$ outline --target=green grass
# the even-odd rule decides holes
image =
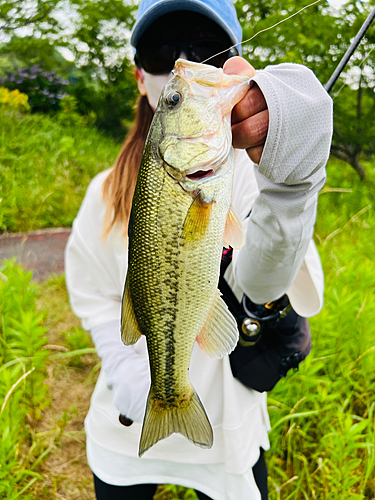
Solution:
[[[374,269],[375,235],[374,192],[375,170],[373,165],[367,164],[368,179],[361,183],[354,172],[342,162],[331,161],[328,168],[328,179],[324,192],[320,193],[318,218],[315,231],[326,279],[325,305],[321,313],[310,321],[313,340],[312,351],[297,373],[292,374],[278,384],[269,396],[269,410],[273,429],[270,434],[271,450],[268,455],[270,499],[332,499],[375,499],[375,273]],[[339,192],[332,189],[344,189],[352,192]]]
[[[64,498],[56,495],[63,482],[68,498],[93,498],[92,478],[86,463],[83,424],[83,417],[87,411],[90,397],[100,365],[88,334],[78,327],[79,321],[70,310],[65,286],[64,277],[52,277],[40,285],[32,281],[32,273],[25,271],[12,260],[3,262],[0,267],[0,498],[8,500],[22,499],[27,500]],[[71,463],[77,467],[73,488],[69,472],[65,467]]]
[[[325,305],[321,313],[310,321],[313,340],[312,351],[298,372],[288,374],[269,395],[269,409],[272,427],[270,435],[271,449],[267,454],[270,500],[344,500],[375,500],[375,272],[374,268],[375,234],[374,194],[375,190],[375,166],[369,162],[365,164],[368,177],[362,183],[350,166],[335,160],[330,160],[326,186],[320,195],[315,237],[322,260],[326,279]],[[71,318],[65,289],[60,280],[40,285],[39,295],[46,298],[41,310],[47,311],[50,319],[46,323],[35,309],[35,292],[29,274],[5,269],[3,273],[8,273],[8,282],[1,284],[12,306],[2,310],[7,340],[2,342],[0,354],[4,357],[0,385],[0,407],[15,383],[37,363],[39,367],[20,381],[10,394],[0,416],[1,464],[6,464],[0,472],[0,498],[3,490],[6,498],[28,486],[18,498],[28,498],[29,491],[44,481],[38,468],[51,452],[51,448],[37,437],[29,423],[41,417],[45,402],[45,390],[40,384],[48,358],[64,361],[63,376],[78,376],[87,364],[86,356],[92,355],[87,337]],[[108,167],[113,163],[119,147],[82,124],[67,123],[63,126],[47,117],[24,115],[8,112],[0,118],[0,199],[0,229],[16,231],[72,224],[89,180],[99,171]],[[159,487],[157,500],[195,499],[194,491],[173,485]],[[45,342],[43,328],[48,328],[49,343],[63,344],[68,351],[48,355],[35,353],[36,342]],[[92,371],[97,374],[97,361],[92,361]],[[33,343],[29,335],[36,335]],[[10,281],[9,273],[16,274]]]
[[[63,113],[58,119],[39,114],[22,114],[15,111],[1,110],[0,120],[0,231],[16,232],[49,227],[70,226],[77,212],[91,178],[99,172],[112,166],[119,150],[120,146],[78,120],[70,120]]]
[[[0,294],[0,454],[0,497],[9,500],[21,497],[25,499],[33,498],[29,493],[31,486],[42,478],[35,468],[43,458],[45,449],[33,431],[33,423],[41,418],[41,413],[48,403],[47,388],[44,384],[46,373],[46,361],[47,351],[42,349],[46,343],[46,329],[42,326],[43,314],[36,311],[36,287],[31,282],[31,273],[26,273],[19,267],[9,262],[1,265]]]

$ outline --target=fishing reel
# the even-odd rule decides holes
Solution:
[[[266,327],[275,328],[279,321],[285,317],[292,308],[286,294],[278,300],[261,305],[253,303],[245,294],[242,301],[242,307],[245,314],[239,329],[239,343],[245,347],[250,347],[256,345],[260,339]]]

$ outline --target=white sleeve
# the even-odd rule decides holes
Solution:
[[[120,320],[118,320],[98,326],[92,329],[91,334],[93,340],[99,356],[102,358],[102,366],[106,374],[106,384],[108,388],[113,391],[113,401],[120,413],[134,421],[138,422],[142,422],[145,412],[147,398],[150,386],[150,371],[148,357],[137,353],[134,346],[126,346],[122,343],[121,336],[121,329]]]
[[[263,92],[269,109],[269,128],[264,150],[259,165],[255,165],[255,174],[259,189],[259,194],[254,203],[247,227],[245,247],[236,255],[235,266],[236,280],[244,292],[256,303],[265,303],[276,299],[281,296],[290,288],[301,266],[312,237],[316,214],[318,191],[323,187],[325,180],[325,165],[329,156],[332,132],[332,101],[313,73],[306,67],[294,64],[283,64],[258,71],[253,79]]]
[[[121,311],[121,301],[127,263],[126,239],[120,239],[118,232],[113,231],[104,241],[102,237],[102,225],[106,207],[101,198],[101,186],[107,172],[104,172],[95,177],[88,189],[78,214],[73,224],[72,232],[68,241],[65,253],[65,264],[66,282],[72,308],[75,314],[81,318],[83,327],[88,330],[103,324],[119,320]]]

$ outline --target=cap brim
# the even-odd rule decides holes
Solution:
[[[136,22],[132,32],[130,42],[133,47],[137,47],[140,38],[149,26],[160,17],[168,13],[175,11],[187,10],[203,14],[212,20],[226,32],[232,41],[233,45],[239,43],[237,40],[235,35],[215,12],[215,11],[208,6],[195,0],[179,0],[177,3],[176,0],[161,0],[157,2],[142,15],[140,20]]]

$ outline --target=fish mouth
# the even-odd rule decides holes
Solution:
[[[185,177],[190,180],[194,181],[198,181],[203,180],[207,178],[211,177],[215,175],[215,171],[212,169],[208,169],[210,170],[197,170],[196,172],[189,174],[188,173]]]

